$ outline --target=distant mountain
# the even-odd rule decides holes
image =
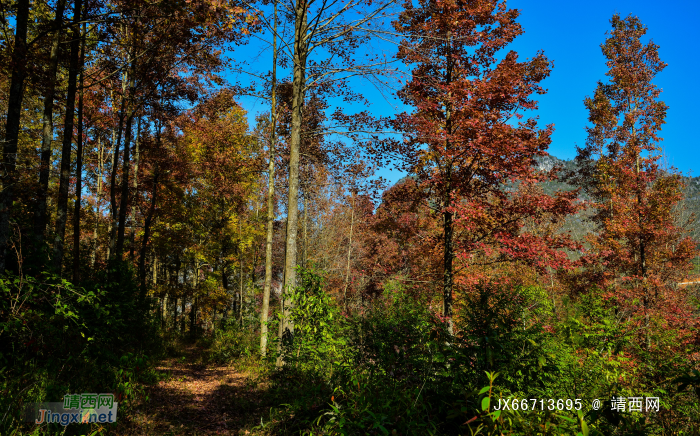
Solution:
[[[682,177],[686,185],[683,199],[676,208],[677,224],[680,225],[690,220],[689,233],[696,239],[700,239],[700,177]],[[549,155],[535,158],[539,170],[549,171],[556,166],[562,167],[562,173],[574,171],[578,169],[577,164],[572,160],[563,160],[551,155]],[[576,188],[572,185],[559,181],[544,182],[544,192],[550,195],[559,190],[571,190]],[[584,224],[578,215],[575,220],[580,225]],[[585,193],[581,193],[581,198],[586,198]]]
[[[693,213],[700,219],[700,177],[682,177],[687,185],[685,191],[685,197],[680,206],[681,209],[685,209],[685,214]],[[556,166],[562,167],[561,176],[565,173],[576,171],[578,167],[574,160],[563,160],[549,154],[544,156],[540,156],[535,158],[537,169],[543,171],[549,171]],[[562,181],[551,181],[543,184],[544,192],[549,195],[561,190],[572,190],[576,187]],[[406,176],[396,183],[400,183],[406,179],[415,177],[413,176]],[[700,223],[696,220],[696,226],[699,229],[698,234],[700,237]],[[582,192],[581,198],[586,199],[587,195]]]
[[[539,156],[535,158],[538,166],[537,169],[541,171],[549,171],[556,166],[562,166],[566,170],[572,170],[576,168],[576,164],[572,161],[563,160],[549,154],[544,156]]]
[[[562,169],[559,174],[562,176],[566,173],[577,170],[577,166],[573,160],[569,161],[560,159],[551,155],[537,156],[535,159],[537,166],[537,170],[542,171],[551,171],[556,166],[561,167]],[[544,192],[549,195],[551,195],[557,191],[567,191],[575,189],[575,186],[569,184],[561,181],[551,181],[543,184]],[[582,197],[586,197],[584,193]]]
[[[676,224],[681,225],[689,223],[687,230],[690,236],[696,240],[700,240],[700,177],[683,177],[686,184],[685,196],[676,209]],[[586,235],[596,231],[596,225],[587,219],[592,210],[585,210],[567,218],[560,231],[570,232],[575,239],[583,241]],[[535,158],[537,170],[549,171],[556,166],[562,167],[560,175],[578,170],[577,166],[574,160],[563,160],[551,155],[546,155]],[[550,181],[543,184],[544,193],[551,195],[558,191],[566,191],[576,189],[573,185],[560,181]],[[587,199],[587,195],[581,191],[579,198]],[[401,182],[415,176],[406,176],[396,184]],[[505,186],[506,191],[514,188],[512,186]]]

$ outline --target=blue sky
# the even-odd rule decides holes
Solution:
[[[607,68],[600,48],[610,27],[609,20],[616,11],[624,17],[630,14],[636,15],[648,29],[647,36],[660,46],[660,58],[669,65],[654,81],[663,91],[660,98],[669,106],[665,125],[661,134],[668,162],[684,174],[700,175],[700,157],[695,152],[695,112],[700,101],[697,79],[700,68],[696,46],[700,40],[700,26],[695,22],[700,14],[700,4],[693,1],[671,1],[591,0],[584,2],[571,2],[559,0],[509,0],[508,7],[521,10],[520,20],[525,32],[509,47],[518,52],[521,58],[533,57],[540,48],[554,64],[551,76],[542,83],[549,93],[540,97],[539,117],[542,125],[553,123],[555,128],[549,153],[563,159],[573,159],[576,154],[575,145],[583,146],[586,138],[585,128],[588,114],[583,104],[584,97],[592,94],[599,79],[605,81]],[[378,115],[391,115],[401,106],[397,101],[385,101],[385,97],[371,87],[364,86],[366,97],[373,103],[370,109]],[[265,103],[244,98],[241,102],[250,115],[251,127],[255,115],[268,109]],[[398,180],[403,174],[385,168],[379,174],[392,181]],[[237,54],[259,55],[259,49],[250,46],[240,48]],[[384,47],[391,52],[395,52],[395,47]],[[264,55],[258,59],[264,61],[268,56]]]
[[[697,84],[700,65],[697,55],[697,45],[700,41],[700,27],[697,23],[700,3],[693,1],[621,1],[589,0],[585,2],[572,2],[557,0],[510,0],[507,6],[521,10],[520,22],[525,31],[512,46],[523,56],[532,56],[538,48],[554,61],[553,73],[543,84],[550,92],[540,98],[539,116],[542,122],[556,124],[549,153],[567,160],[576,156],[575,145],[584,146],[586,136],[584,129],[588,115],[582,101],[585,97],[592,94],[598,80],[605,80],[607,68],[600,47],[610,26],[609,21],[615,11],[624,17],[630,14],[636,15],[648,29],[647,34],[659,47],[660,58],[669,65],[654,81],[663,91],[660,97],[669,107],[661,136],[665,139],[662,143],[669,163],[683,173],[693,172],[694,177],[700,175],[700,157],[696,152],[698,140],[694,134],[700,91]]]

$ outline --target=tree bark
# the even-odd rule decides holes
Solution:
[[[244,284],[243,280],[244,276],[243,272],[244,268],[243,261],[242,233],[241,217],[239,215],[238,225],[239,223],[239,267],[240,265],[239,277],[239,323],[242,328],[243,324],[243,300]]]
[[[167,325],[167,310],[169,302],[167,293],[165,294],[162,300],[161,321],[161,328],[164,329]]]
[[[84,73],[86,26],[83,22],[83,29],[81,33],[80,75],[79,82],[78,119],[76,176],[76,196],[73,221],[73,237],[74,241],[73,254],[73,282],[77,283],[80,279],[80,218],[82,195],[82,177],[83,155],[83,95]]]
[[[185,313],[186,309],[186,299],[183,295],[183,298],[181,298],[181,306],[180,327],[180,333],[184,335],[186,331],[186,317]]]
[[[96,209],[95,213],[96,217],[99,216],[99,206],[103,183],[102,182],[102,177],[104,166],[104,160],[103,153],[104,149],[101,141],[98,135],[98,169],[96,201]],[[91,268],[95,269],[97,255],[98,237],[98,231],[97,233],[99,219],[96,218],[92,238],[93,240],[91,258]]]
[[[27,57],[27,31],[29,11],[29,0],[17,0],[17,7],[15,42],[12,57],[12,73],[8,103],[5,135],[3,149],[2,178],[2,191],[0,191],[0,274],[4,274],[6,265],[10,232],[10,216],[14,198],[14,185],[16,181],[16,163],[22,106]]]
[[[157,166],[154,171],[153,190],[149,211],[144,223],[144,234],[139,255],[139,267],[140,289],[140,299],[143,303],[145,299],[146,285],[146,271],[145,260],[152,222],[155,212],[157,201],[158,185],[159,171]],[[155,279],[156,275],[154,270],[153,276]]]
[[[269,305],[272,275],[272,247],[274,227],[274,198],[275,188],[274,179],[275,169],[276,133],[277,112],[276,101],[276,88],[277,84],[276,77],[277,47],[276,42],[277,20],[277,1],[275,0],[274,5],[273,42],[273,59],[272,74],[271,97],[271,116],[270,121],[271,127],[269,151],[268,174],[267,212],[265,278],[263,292],[263,301],[261,313],[260,353],[264,358],[267,352]]]
[[[343,295],[343,299],[344,307],[346,312],[348,311],[347,296],[347,291],[349,280],[351,254],[353,234],[354,224],[354,218],[355,196],[355,192],[352,193],[351,218],[349,240],[347,256],[347,260],[345,280],[344,290]]]
[[[140,116],[137,121],[137,133],[135,141],[134,160],[134,173],[131,186],[132,195],[136,195],[138,187],[138,173],[140,157],[140,144],[141,122]],[[130,228],[130,252],[129,256],[133,261],[135,246],[135,235],[136,213],[136,207],[131,207],[130,219],[131,223]]]
[[[64,252],[65,233],[67,221],[69,184],[70,184],[70,170],[74,124],[75,102],[77,87],[77,78],[79,71],[80,31],[79,27],[82,7],[82,0],[75,0],[74,4],[73,25],[69,70],[65,117],[60,169],[59,189],[58,193],[56,227],[54,243],[54,257],[53,262],[55,271],[61,275]]]
[[[307,11],[308,5],[305,0],[296,0],[295,7],[295,23],[292,110],[290,145],[288,207],[286,237],[282,317],[278,334],[281,339],[287,336],[290,341],[293,337],[294,327],[290,317],[293,306],[291,299],[286,297],[296,285],[297,246],[299,172],[300,145],[306,75],[306,64],[308,53],[308,40],[305,39],[307,31]],[[281,352],[276,363],[277,368],[283,366],[285,362]]]
[[[302,194],[304,211],[303,222],[303,242],[302,265],[303,268],[307,268],[308,244],[308,210],[307,206],[308,204],[307,191],[307,187],[305,187]]]
[[[54,33],[47,72],[49,80],[44,98],[43,122],[39,177],[39,185],[37,195],[37,203],[34,215],[33,245],[35,251],[41,250],[45,241],[44,236],[47,223],[47,203],[51,161],[51,152],[53,137],[53,112],[56,86],[57,82],[56,78],[58,70],[58,51],[62,33],[60,29],[62,25],[66,0],[58,0],[56,8],[56,14],[53,26]]]
[[[154,252],[153,256],[152,271],[152,276],[151,281],[152,279],[152,285],[155,287],[157,285],[158,277],[158,258],[156,254]]]
[[[443,201],[444,205],[443,218],[444,216],[444,252],[443,297],[444,301],[443,308],[443,316],[446,318],[449,335],[453,334],[452,306],[453,274],[453,261],[454,257],[453,236],[453,214],[450,210],[452,199],[452,162],[449,153],[451,148],[452,122],[451,92],[448,92],[448,97],[445,110],[446,110],[445,132],[446,138],[445,145],[447,158],[446,167],[446,172],[444,197]],[[446,80],[447,86],[451,86],[452,76],[451,37],[451,32],[447,32],[447,57]]]
[[[122,96],[119,113],[119,118],[116,137],[115,139],[113,131],[113,143],[114,147],[112,159],[112,165],[110,177],[110,216],[108,234],[109,232],[109,242],[107,252],[107,260],[111,263],[113,255],[115,251],[116,241],[116,224],[118,220],[118,210],[116,194],[117,190],[117,183],[116,179],[119,161],[119,151],[123,134],[124,123],[126,114],[126,99],[127,79],[124,77],[122,87]]]
[[[227,263],[225,259],[226,253],[226,245],[222,243],[221,260],[222,282],[222,286],[226,295],[228,295],[229,287],[228,282],[227,267]],[[232,298],[231,306],[230,311],[231,309],[231,316],[235,316],[234,315],[235,306]]]
[[[117,229],[117,237],[114,260],[117,262],[121,261],[124,247],[126,219],[129,201],[129,180],[130,158],[130,145],[132,134],[132,127],[134,115],[133,102],[135,89],[134,70],[134,62],[132,59],[129,84],[128,109],[128,115],[124,139],[124,149],[122,165],[122,179],[120,204],[119,209]]]
[[[191,308],[190,315],[190,334],[193,338],[196,334],[196,320],[197,302],[198,298],[193,295]],[[199,273],[199,268],[198,261],[195,259],[193,263],[193,293],[195,293],[198,285]]]

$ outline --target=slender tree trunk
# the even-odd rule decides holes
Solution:
[[[304,234],[303,237],[304,241],[303,246],[303,250],[302,267],[307,268],[308,243],[308,211],[307,204],[308,206],[307,191],[306,187],[303,192],[303,203],[304,211],[303,222],[303,230]]]
[[[276,74],[277,52],[276,36],[277,28],[277,1],[275,0],[274,5],[273,40],[273,58],[272,75],[271,98],[270,137],[268,171],[267,215],[265,273],[265,278],[263,292],[263,301],[261,313],[261,325],[260,348],[261,354],[264,358],[267,352],[269,305],[272,276],[272,249],[274,226],[274,202],[275,186],[274,182],[275,166],[275,155],[277,138],[276,133],[277,112],[276,99],[276,91],[277,81]]]
[[[42,138],[39,177],[39,185],[37,195],[37,204],[34,214],[34,250],[41,250],[44,243],[44,235],[47,223],[47,203],[51,161],[51,152],[53,137],[53,112],[56,86],[57,82],[56,78],[58,69],[58,52],[62,33],[60,29],[62,25],[66,0],[58,0],[56,8],[56,14],[53,26],[54,32],[48,68],[48,77],[49,81],[44,99]]]
[[[176,257],[174,288],[179,290],[181,263],[179,253]],[[181,323],[177,323],[180,319],[177,315],[177,298],[174,304],[176,304],[175,308],[174,325],[174,329],[182,331],[181,327]],[[184,315],[184,295],[180,300],[180,305],[183,317]]]
[[[183,297],[181,300],[181,306],[180,327],[180,331],[183,336],[186,332],[186,314],[185,316],[186,308],[186,299],[183,295]]]
[[[453,236],[453,213],[450,211],[452,199],[452,162],[449,153],[451,146],[452,124],[451,92],[449,92],[446,107],[446,119],[445,126],[446,142],[445,146],[447,154],[446,171],[445,184],[446,182],[445,196],[443,200],[444,206],[444,257],[443,294],[444,303],[443,306],[443,316],[447,319],[449,335],[453,334],[452,306],[453,274],[453,261],[454,257]],[[451,86],[452,77],[451,38],[451,32],[447,32],[447,63],[446,80],[447,86]]]
[[[126,219],[129,201],[129,179],[130,157],[130,145],[132,133],[132,127],[134,115],[133,108],[133,98],[135,82],[133,76],[133,61],[130,81],[129,100],[129,115],[127,119],[124,143],[124,153],[122,164],[122,180],[120,204],[119,209],[117,231],[117,237],[115,253],[115,259],[117,262],[121,261],[124,247]]]
[[[243,272],[244,268],[243,262],[242,229],[241,218],[240,216],[238,221],[239,227],[239,264],[240,268],[239,275],[239,324],[243,327],[243,303],[244,281],[244,276]]]
[[[111,263],[116,247],[116,231],[118,219],[117,192],[117,182],[116,178],[118,169],[119,159],[119,150],[120,150],[126,116],[127,97],[126,93],[128,77],[124,76],[122,80],[122,95],[119,113],[119,118],[116,137],[116,140],[113,133],[114,150],[110,180],[110,214],[111,218],[109,222],[109,233],[108,258],[109,262]]]
[[[251,271],[251,301],[254,300],[256,277],[257,264],[259,260],[259,249],[258,245],[253,242],[251,245],[252,252]],[[256,206],[255,219],[255,223],[258,223],[260,219],[260,215],[261,203],[257,203]]]
[[[154,171],[153,190],[150,207],[144,223],[144,234],[139,255],[139,267],[140,289],[140,300],[145,301],[146,283],[146,271],[145,260],[150,234],[151,227],[157,202],[158,185],[159,171],[157,166]],[[156,275],[154,270],[154,277]]]
[[[73,221],[73,238],[74,242],[73,253],[73,282],[76,283],[80,280],[79,274],[80,266],[80,218],[82,195],[82,178],[83,156],[83,95],[84,73],[85,46],[86,30],[86,25],[84,22],[81,37],[80,72],[79,81],[78,120],[77,144],[76,181],[76,196]]]
[[[165,309],[169,314],[173,314],[173,311],[171,310],[172,306],[176,303],[176,298],[171,297],[171,269],[170,265],[165,265],[165,271],[166,299],[168,299],[168,303],[165,308]],[[169,326],[168,320],[168,316],[166,314],[165,318],[164,327],[167,330]]]
[[[354,220],[355,194],[354,190],[352,193],[351,218],[348,249],[347,256],[347,262],[346,269],[345,282],[343,294],[343,299],[344,307],[346,312],[348,311],[347,294],[347,290],[349,282],[350,265],[351,257],[352,242],[353,238]]]
[[[645,314],[645,340],[647,351],[651,348],[650,322],[649,307],[650,309],[651,298],[648,287],[647,278],[646,253],[646,247],[644,239],[643,224],[643,217],[641,212],[642,196],[640,178],[640,166],[639,164],[640,156],[637,154],[635,164],[636,191],[637,208],[638,206],[637,214],[639,238],[638,251],[639,249],[639,261],[637,273],[642,277],[642,297]],[[632,131],[632,140],[633,146],[636,142],[636,130],[633,124]],[[637,107],[635,103],[632,113],[635,114]]]
[[[167,310],[169,302],[168,298],[168,294],[165,294],[163,298],[162,310],[161,315],[161,328],[163,328],[164,329],[167,325]]]
[[[221,262],[222,280],[222,285],[224,292],[228,295],[229,290],[229,286],[227,270],[227,263],[225,259],[226,255],[226,245],[222,244]],[[235,307],[234,300],[232,297],[231,306],[231,317],[235,316]]]
[[[290,340],[293,336],[294,327],[291,320],[292,302],[287,296],[296,285],[298,205],[300,145],[304,99],[304,90],[306,83],[305,69],[308,54],[307,29],[307,11],[308,3],[304,0],[296,0],[295,7],[295,23],[293,80],[292,113],[290,143],[289,178],[285,255],[282,319],[280,323],[279,335],[280,339],[288,336]],[[277,368],[283,366],[285,361],[281,352],[276,363]]]
[[[152,271],[152,276],[151,281],[152,279],[152,284],[154,287],[157,286],[158,276],[158,258],[156,254],[154,252],[153,256]]]
[[[177,332],[179,326],[178,321],[178,300],[182,300],[180,298],[176,297],[173,298],[172,315],[172,331]]]
[[[138,173],[140,157],[140,144],[141,122],[141,117],[139,117],[137,121],[137,133],[135,141],[134,160],[134,174],[132,178],[132,195],[137,194],[138,184]],[[136,213],[136,208],[132,206],[130,216],[130,251],[129,256],[133,261],[135,246],[135,235]]]
[[[96,177],[97,181],[96,204],[95,216],[96,216],[92,239],[93,241],[91,257],[91,266],[94,270],[96,264],[98,240],[98,226],[99,220],[98,218],[100,210],[100,199],[103,185],[102,180],[102,176],[104,167],[103,146],[100,138],[98,135],[98,176]]]
[[[29,9],[29,0],[17,0],[17,7],[15,42],[12,57],[12,73],[8,103],[5,135],[3,149],[2,176],[2,191],[0,191],[0,274],[4,274],[8,252],[8,244],[10,236],[10,216],[14,198],[14,191],[16,180],[16,163],[23,98],[24,82],[26,72],[27,54],[27,32]]]
[[[190,334],[192,337],[196,336],[196,321],[197,301],[198,299],[193,297],[192,302],[190,314]]]
[[[193,295],[190,316],[190,333],[193,338],[196,333],[196,320],[197,302],[198,298]],[[199,267],[197,260],[195,258],[193,265],[194,274],[193,277],[193,292],[196,293],[196,289],[198,285]]]
[[[74,7],[73,25],[68,83],[64,129],[60,169],[60,176],[57,206],[56,231],[54,242],[54,268],[60,275],[63,261],[65,236],[68,208],[68,198],[70,179],[70,169],[72,149],[71,145],[73,137],[75,104],[77,81],[79,71],[80,31],[79,27],[82,7],[82,0],[75,0]]]
[[[171,297],[171,270],[170,265],[165,265],[164,269],[166,277],[165,276],[166,294],[166,298],[168,301],[169,307],[167,304],[165,310],[168,311],[173,304],[176,303],[176,298]],[[164,326],[167,330],[168,324],[167,315],[166,314]],[[172,314],[172,311],[168,312]]]

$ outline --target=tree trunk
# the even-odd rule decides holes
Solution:
[[[347,291],[349,280],[351,254],[353,234],[354,224],[354,218],[355,196],[355,192],[352,193],[351,218],[349,240],[347,256],[347,261],[343,299],[344,307],[346,312],[348,311],[347,296]]]
[[[307,26],[307,11],[308,3],[303,0],[297,0],[295,4],[295,24],[292,111],[290,143],[289,182],[286,235],[284,279],[282,317],[278,334],[281,340],[286,336],[292,340],[294,327],[290,318],[292,309],[292,300],[286,297],[296,285],[298,205],[300,144],[304,101],[304,90],[306,83],[305,70],[308,53]],[[277,368],[284,365],[283,356],[281,352],[276,362]]]
[[[60,169],[60,176],[57,206],[56,231],[54,242],[54,257],[53,261],[55,272],[61,274],[64,251],[65,233],[67,221],[69,184],[70,180],[70,170],[74,122],[75,102],[77,83],[77,77],[79,72],[80,30],[79,26],[82,6],[82,0],[75,0],[74,6],[73,25],[70,59],[64,128]]]
[[[222,245],[222,258],[221,263],[222,263],[221,267],[222,273],[222,286],[226,295],[228,295],[229,287],[227,271],[227,263],[225,259],[226,253],[226,249],[225,245]],[[231,317],[235,316],[235,305],[232,297],[231,306]]]
[[[307,187],[303,191],[303,203],[304,211],[303,222],[303,233],[304,231],[303,240],[304,240],[303,245],[303,250],[302,267],[307,269],[308,244],[308,208]]]
[[[161,321],[161,328],[165,328],[167,324],[167,308],[169,303],[167,294],[165,294],[162,300]]]
[[[193,338],[196,334],[196,320],[197,302],[198,298],[195,296],[193,296],[190,314],[190,333]],[[193,293],[196,293],[197,288],[198,284],[199,274],[199,266],[197,261],[195,258],[193,265]]]
[[[126,219],[129,200],[129,178],[130,156],[130,145],[132,134],[132,127],[134,115],[133,106],[133,98],[135,90],[134,69],[133,60],[131,66],[129,91],[128,116],[126,126],[124,142],[124,149],[122,165],[122,179],[120,204],[119,209],[117,231],[117,239],[114,260],[119,263],[122,259],[124,244]]]
[[[276,101],[276,88],[277,84],[276,77],[277,48],[276,41],[277,19],[277,1],[275,0],[274,5],[273,42],[273,60],[272,75],[271,98],[271,117],[270,121],[271,127],[269,151],[268,174],[267,213],[265,273],[265,278],[263,292],[263,300],[261,314],[261,324],[260,347],[261,356],[265,357],[267,352],[268,332],[269,303],[272,277],[272,247],[274,227],[274,198],[275,188],[274,179],[275,169],[276,133],[277,112]]]
[[[193,338],[196,334],[196,318],[197,302],[197,298],[193,298],[191,307],[190,316],[190,334]]]
[[[140,145],[141,121],[140,116],[137,121],[137,133],[135,141],[134,160],[134,174],[132,178],[132,195],[136,195],[138,187],[138,173],[140,157]],[[136,207],[131,207],[130,219],[131,223],[130,228],[130,252],[129,256],[133,261],[135,246],[135,241]]]
[[[113,155],[111,172],[110,177],[110,217],[108,229],[109,237],[109,242],[107,252],[107,259],[110,264],[115,251],[116,241],[116,224],[118,220],[118,212],[116,192],[117,192],[117,183],[116,179],[119,161],[119,151],[123,134],[124,123],[126,115],[126,89],[127,79],[124,77],[122,85],[122,100],[120,105],[119,116],[116,139],[113,131]]]
[[[172,313],[172,330],[176,333],[179,327],[178,320],[178,306],[179,308],[178,302],[179,298],[175,297],[173,300]]]
[[[179,255],[176,256],[175,275],[173,288],[177,290],[179,287],[180,278],[181,262]],[[174,319],[174,329],[182,331],[181,327],[181,323],[177,323],[179,319],[177,315],[177,298],[175,303],[176,303],[174,314],[175,314]],[[184,295],[180,300],[180,305],[182,312],[183,317],[184,315]]]
[[[159,173],[157,165],[154,171],[153,190],[149,211],[144,223],[144,234],[139,255],[139,267],[140,289],[140,299],[143,303],[145,299],[146,285],[146,271],[145,260],[152,222],[157,202],[158,183]],[[155,270],[153,276],[156,277]]]
[[[242,229],[241,218],[239,215],[238,225],[239,223],[239,264],[240,268],[239,275],[239,323],[242,328],[243,325],[243,305],[244,279],[243,268],[244,270],[243,261],[242,234]]]
[[[450,210],[452,199],[452,162],[449,153],[451,146],[452,124],[451,92],[449,92],[446,107],[446,116],[445,127],[446,143],[445,145],[447,158],[446,167],[446,187],[443,200],[444,206],[444,254],[443,297],[444,301],[443,308],[443,314],[448,324],[448,331],[451,336],[453,332],[452,307],[453,271],[453,260],[454,256],[453,237],[453,214]],[[447,63],[446,80],[447,86],[451,86],[452,76],[451,37],[451,32],[447,32]]]
[[[4,274],[5,270],[8,251],[8,244],[10,236],[10,216],[14,198],[14,185],[16,181],[16,163],[22,106],[27,57],[27,32],[29,9],[29,0],[17,0],[17,7],[15,42],[12,57],[12,73],[9,96],[3,152],[2,172],[2,191],[0,191],[0,274]]]
[[[49,81],[44,99],[42,138],[40,161],[39,184],[37,195],[37,204],[34,213],[34,249],[37,251],[42,249],[47,222],[47,208],[48,188],[50,176],[51,158],[51,152],[53,137],[53,109],[57,82],[56,78],[58,69],[58,51],[62,33],[60,29],[62,25],[66,0],[58,0],[56,8],[56,14],[53,26],[54,31],[47,76]]]
[[[180,327],[180,333],[184,335],[186,331],[186,317],[185,313],[186,309],[186,299],[183,295],[183,297],[181,300],[181,306]]]
[[[79,274],[80,266],[80,218],[82,195],[82,177],[83,155],[83,95],[84,73],[86,26],[84,22],[81,38],[80,71],[79,85],[78,118],[77,156],[76,169],[76,196],[73,221],[73,237],[74,241],[73,254],[73,282],[76,283],[80,280]]]
[[[97,182],[96,205],[96,209],[95,213],[96,217],[92,237],[93,241],[91,257],[91,268],[95,269],[97,255],[98,237],[98,226],[99,206],[103,183],[102,182],[102,177],[104,165],[103,150],[103,145],[98,135],[98,173]]]
[[[157,285],[158,275],[158,258],[156,254],[154,252],[153,256],[152,265],[152,285],[155,287]]]
[[[171,297],[171,285],[170,281],[171,277],[171,270],[170,265],[165,265],[165,271],[166,299],[168,300],[168,304],[165,309],[167,311],[171,311],[168,313],[174,313],[169,308],[175,304],[176,304],[176,298]],[[164,326],[167,330],[168,324],[167,315],[165,317]]]

